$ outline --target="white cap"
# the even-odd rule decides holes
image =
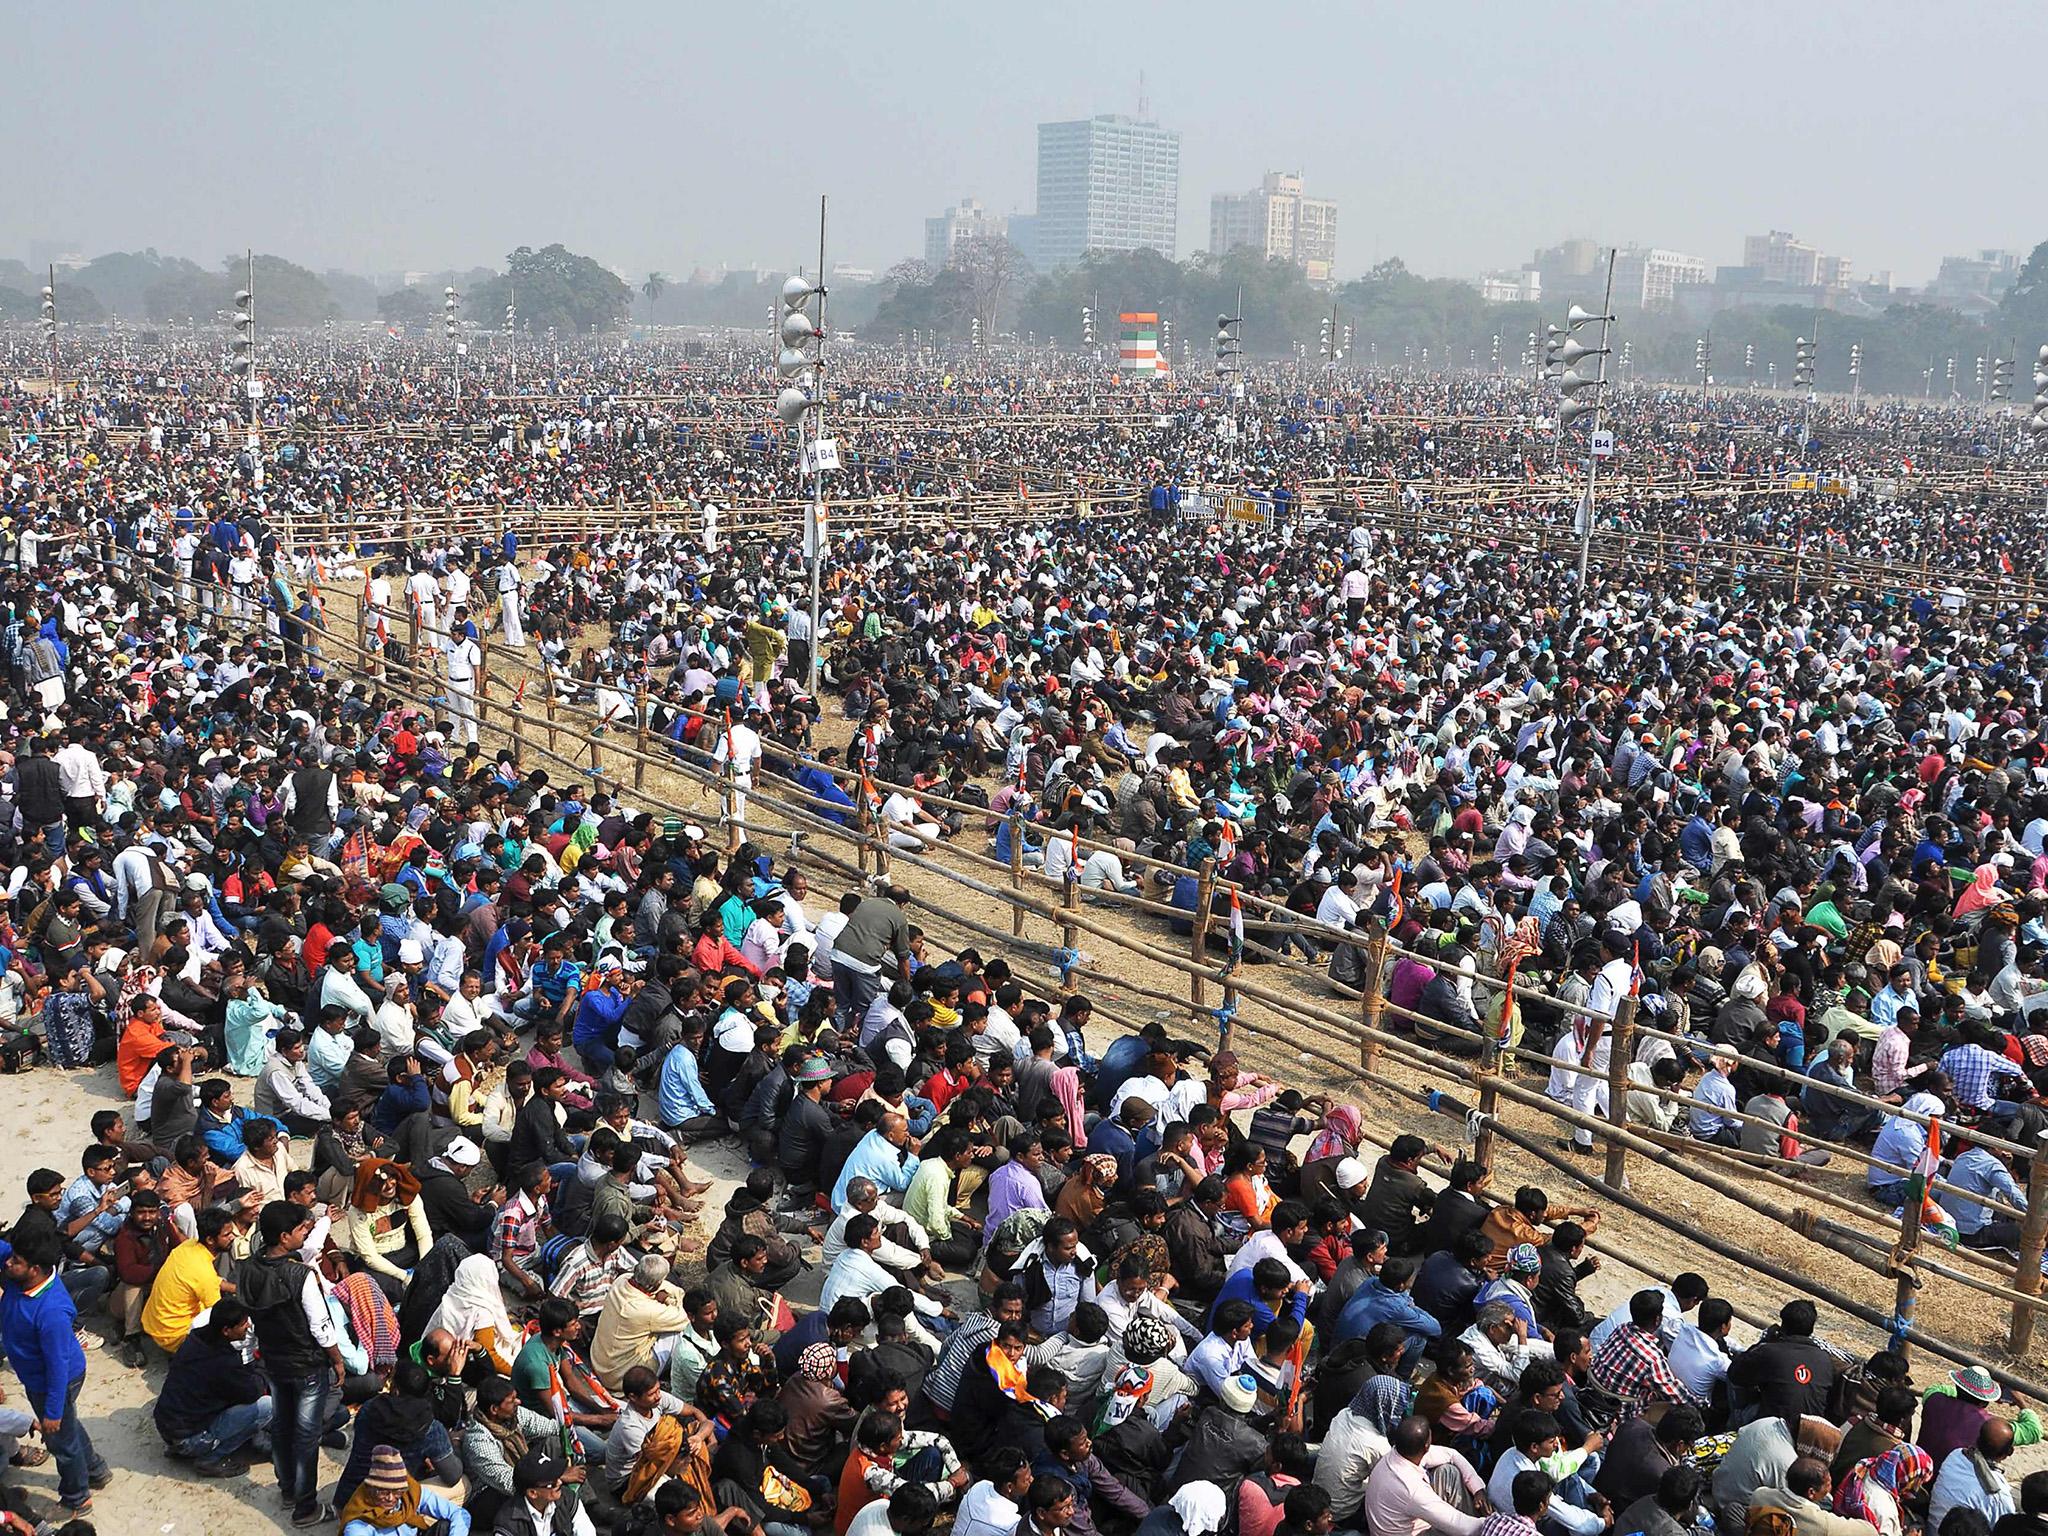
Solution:
[[[399,948],[398,959],[400,964],[421,964],[425,961],[422,947],[418,940],[409,938],[402,941]]]
[[[441,1158],[448,1163],[457,1163],[467,1166],[476,1166],[481,1160],[481,1151],[474,1142],[465,1137],[457,1137],[446,1147]]]
[[[1368,1176],[1366,1169],[1361,1161],[1352,1157],[1344,1157],[1338,1161],[1335,1171],[1335,1182],[1339,1188],[1350,1189],[1367,1182]]]

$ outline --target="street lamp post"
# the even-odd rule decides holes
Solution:
[[[59,373],[54,264],[50,264],[47,284],[41,289],[40,316],[45,338],[52,401],[61,405],[62,395]]]
[[[1568,332],[1573,332],[1597,319],[1601,328],[1598,348],[1586,348],[1568,333],[1558,353],[1566,368],[1559,385],[1565,397],[1559,409],[1560,436],[1581,415],[1591,415],[1586,468],[1586,484],[1578,519],[1580,538],[1577,601],[1582,617],[1586,607],[1586,586],[1600,452],[1600,427],[1612,315],[1613,276],[1617,252],[1611,246],[1602,311],[1599,315],[1590,314],[1577,305],[1570,306],[1567,316]],[[1587,356],[1599,358],[1595,375],[1588,377],[1574,365]]]
[[[457,312],[460,302],[460,297],[453,285],[444,287],[444,331],[450,347],[453,375],[453,403],[455,411],[459,416],[461,401],[461,381],[460,362],[464,349],[458,339],[458,327]]]
[[[820,196],[818,280],[815,284],[796,274],[788,278],[782,287],[776,370],[786,382],[776,398],[777,416],[793,430],[797,444],[800,474],[808,473],[812,484],[805,517],[804,539],[809,566],[809,609],[811,636],[806,665],[806,690],[816,697],[820,646],[821,573],[826,525],[823,492],[823,472],[837,466],[836,446],[825,436],[825,270],[826,197]],[[812,424],[809,442],[804,441],[803,424],[807,416]],[[813,297],[816,301],[816,319],[808,311]]]

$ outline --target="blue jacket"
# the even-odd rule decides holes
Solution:
[[[223,1121],[203,1107],[198,1112],[197,1129],[214,1160],[230,1166],[248,1150],[245,1141],[246,1128],[252,1122],[266,1120],[276,1126],[281,1136],[289,1136],[289,1130],[282,1121],[271,1116],[259,1114],[245,1107],[236,1106],[228,1120]]]
[[[1262,1333],[1275,1317],[1274,1309],[1258,1296],[1253,1280],[1254,1265],[1247,1265],[1227,1278],[1220,1289],[1208,1315],[1208,1322],[1212,1327],[1216,1308],[1229,1300],[1241,1300],[1251,1303],[1255,1313],[1255,1333]],[[1305,1293],[1295,1292],[1288,1298],[1287,1314],[1299,1323],[1305,1320],[1308,1299]]]
[[[1377,1276],[1367,1278],[1340,1313],[1332,1338],[1333,1343],[1365,1335],[1381,1321],[1399,1324],[1413,1339],[1429,1340],[1441,1336],[1442,1325],[1417,1305],[1407,1293],[1390,1290]]]
[[[39,1418],[55,1420],[64,1417],[70,1383],[83,1377],[87,1362],[75,1334],[76,1306],[60,1278],[53,1275],[33,1294],[9,1281],[0,1295],[0,1342]],[[12,1246],[0,1238],[0,1263],[13,1254]]]
[[[808,807],[819,817],[839,825],[849,825],[853,818],[850,813],[855,809],[855,802],[838,784],[826,770],[820,767],[806,767],[798,770],[793,781],[809,795],[816,799],[843,808],[845,813],[825,809],[818,806]]]
[[[629,1000],[617,989],[607,986],[587,991],[579,1001],[572,1028],[572,1043],[580,1047],[592,1041],[601,1041],[609,1047],[616,1045],[620,1024]]]

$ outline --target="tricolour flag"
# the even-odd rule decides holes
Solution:
[[[1238,890],[1235,884],[1231,884],[1229,888],[1230,902],[1228,926],[1233,953],[1241,953],[1245,939],[1244,917]]]

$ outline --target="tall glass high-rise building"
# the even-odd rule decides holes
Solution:
[[[1176,257],[1180,134],[1148,121],[1120,115],[1102,115],[1087,119],[1038,125],[1037,208],[1029,256],[1042,271],[1073,263],[1088,249],[1125,251],[1150,248],[1170,259]]]

